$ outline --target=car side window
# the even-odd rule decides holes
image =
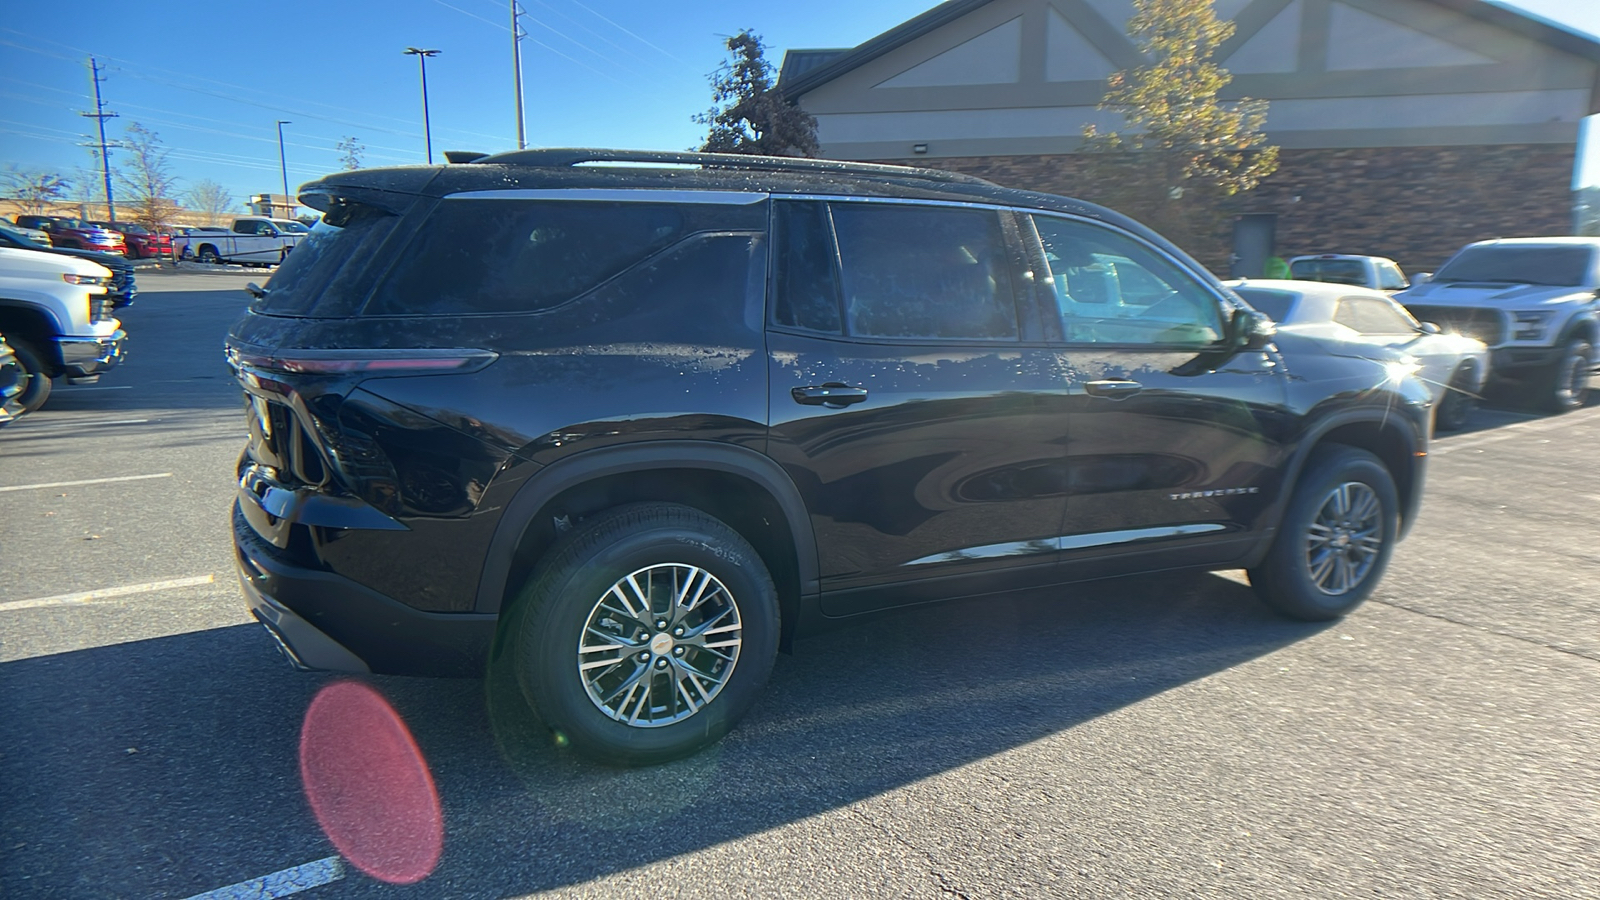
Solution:
[[[1130,237],[1100,226],[1064,218],[1034,215],[1034,221],[1050,271],[1063,336],[1070,342],[1202,346],[1220,341],[1223,334],[1222,312],[1215,297],[1175,264]]]
[[[1382,262],[1377,264],[1378,286],[1380,290],[1401,290],[1407,287],[1405,279],[1399,268],[1392,263]]]
[[[867,337],[1014,340],[1018,337],[1018,321],[1010,262],[998,213],[990,210],[910,204],[831,203],[831,212],[838,245],[845,324],[850,335]]]
[[[1372,297],[1343,297],[1338,302],[1332,321],[1363,334],[1405,334],[1416,331],[1416,322],[1393,302]]]
[[[778,202],[774,209],[775,247],[773,324],[828,334],[838,334],[842,331],[838,282],[835,269],[833,244],[829,232],[827,207],[820,201],[807,202]]]

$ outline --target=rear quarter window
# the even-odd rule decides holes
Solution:
[[[472,199],[442,201],[366,305],[367,315],[444,315],[528,312],[553,308],[575,298],[698,230],[694,207],[670,203]]]

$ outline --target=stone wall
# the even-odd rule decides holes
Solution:
[[[1228,274],[1232,214],[1267,213],[1277,214],[1276,252],[1281,256],[1331,252],[1389,256],[1407,271],[1432,271],[1465,242],[1499,237],[1571,234],[1571,180],[1576,151],[1575,145],[1526,145],[1282,150],[1279,169],[1253,192],[1230,199],[1215,241],[1196,241],[1185,248],[1220,275]],[[1081,156],[1059,155],[885,160],[902,164],[930,166],[979,176],[1007,186],[1094,199],[1097,192],[1084,180]]]

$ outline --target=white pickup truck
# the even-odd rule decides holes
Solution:
[[[310,229],[299,221],[262,217],[240,217],[233,221],[231,229],[225,232],[194,232],[173,237],[173,251],[181,259],[192,259],[208,263],[230,262],[263,265],[272,265],[281,262],[296,245],[310,233]]]
[[[1407,288],[1410,283],[1400,268],[1393,260],[1381,257],[1345,254],[1322,254],[1293,257],[1289,262],[1291,279],[1354,285],[1391,293]]]

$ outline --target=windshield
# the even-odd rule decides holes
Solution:
[[[1559,286],[1581,286],[1587,283],[1592,267],[1592,248],[1583,246],[1492,244],[1465,248],[1447,262],[1432,278],[1437,282],[1494,282]]]
[[[1291,262],[1291,274],[1294,279],[1354,285],[1366,285],[1365,265],[1359,260],[1341,259],[1304,259]]]
[[[357,272],[347,270],[346,262],[370,259],[371,252],[387,235],[394,225],[395,217],[377,209],[356,204],[345,204],[336,207],[311,230],[293,222],[310,235],[296,246],[268,282],[266,296],[257,300],[253,307],[259,312],[290,316],[317,315],[325,297],[337,300],[343,296],[342,285]]]

